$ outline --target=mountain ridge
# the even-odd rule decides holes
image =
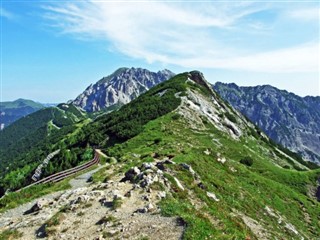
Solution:
[[[25,99],[19,98],[19,99],[12,101],[10,101],[0,102],[0,130],[1,130],[8,126],[20,118],[32,113],[45,107],[43,104],[31,100]]]
[[[276,142],[302,155],[305,159],[320,163],[320,107],[320,97],[314,97],[310,96],[302,97],[296,95],[285,90],[281,90],[269,85],[265,85],[253,87],[240,87],[235,84],[226,84],[218,82],[214,85],[214,89],[226,100],[233,106],[241,112],[268,134]]]

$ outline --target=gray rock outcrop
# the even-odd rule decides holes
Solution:
[[[72,102],[75,105],[82,108],[88,112],[93,112],[103,110],[111,111],[129,102],[156,85],[174,76],[175,74],[168,70],[164,70],[156,72],[152,72],[148,70],[139,68],[120,68],[112,74],[91,85]]]

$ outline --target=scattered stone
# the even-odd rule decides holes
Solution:
[[[148,212],[150,212],[155,210],[155,208],[152,203],[149,203],[146,207]]]
[[[285,226],[285,228],[289,230],[295,234],[298,235],[299,233],[293,225],[289,223],[286,223]]]
[[[156,166],[159,170],[164,171],[165,171],[166,167],[165,169],[164,162],[159,162],[155,164],[157,165]]]
[[[217,201],[217,202],[221,200],[219,199],[218,199],[216,195],[214,193],[208,192],[207,191],[207,196],[215,201]]]
[[[146,170],[144,172],[145,176],[146,175],[154,173],[154,172],[151,168]]]
[[[176,163],[169,159],[170,160],[165,160],[165,162],[163,163],[168,164],[176,164]]]
[[[124,198],[124,196],[120,194],[118,190],[115,190],[113,193],[113,199],[116,200],[123,200]]]
[[[151,169],[155,166],[151,163],[146,163],[146,162],[142,164],[142,169],[148,170],[146,169]]]
[[[197,180],[201,179],[200,178],[200,176],[195,172],[191,166],[185,163],[181,163],[180,165],[191,173],[192,176]]]
[[[180,188],[183,192],[184,190],[184,188],[180,182],[175,176],[174,179],[179,189]]]
[[[198,187],[204,190],[206,189],[205,185],[201,182],[200,182],[196,185],[198,185]]]
[[[206,149],[204,152],[204,154],[209,155],[212,153],[208,150],[210,149]]]
[[[139,168],[137,167],[135,167],[130,169],[125,173],[125,177],[124,178],[119,181],[121,182],[129,181],[133,182],[136,176],[138,176],[141,172]]]
[[[86,195],[82,195],[80,196],[79,196],[75,199],[70,201],[70,205],[73,205],[81,203],[87,203],[90,199],[90,197]]]
[[[31,208],[23,213],[23,215],[31,214],[32,213],[36,213],[40,211],[43,207],[49,205],[49,202],[48,201],[44,199],[41,199],[35,203]]]
[[[227,161],[226,158],[222,157],[218,157],[217,160],[217,161],[222,163],[223,164]]]
[[[131,190],[127,192],[127,194],[126,192],[124,196],[129,198],[130,196],[131,198],[132,193],[131,195]]]
[[[166,192],[165,191],[161,191],[158,193],[158,197],[161,199],[165,198],[166,196]]]
[[[233,167],[231,165],[229,168],[231,172],[235,173],[236,172],[238,171]]]
[[[150,201],[150,198],[146,195],[141,198],[145,201]]]

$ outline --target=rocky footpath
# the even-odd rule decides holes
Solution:
[[[7,230],[16,230],[22,236],[13,239],[92,239],[96,240],[109,239],[182,239],[186,224],[182,218],[176,217],[166,217],[161,215],[159,205],[160,200],[173,196],[173,192],[183,191],[196,211],[201,211],[214,227],[219,228],[223,225],[219,218],[203,211],[207,206],[206,202],[199,198],[192,189],[188,189],[184,182],[179,179],[177,171],[183,171],[193,178],[193,185],[202,189],[210,200],[219,204],[224,202],[224,197],[208,191],[206,186],[197,172],[189,165],[185,163],[176,163],[171,160],[172,156],[159,159],[153,156],[154,161],[142,163],[125,170],[123,164],[108,165],[94,171],[100,170],[106,178],[102,183],[87,182],[93,172],[86,173],[70,181],[74,188],[64,191],[53,193],[0,215],[0,232]],[[264,221],[258,221],[237,210],[233,209],[229,216],[240,218],[250,231],[259,239],[270,239],[272,230]],[[276,220],[283,231],[288,231],[295,236],[302,239],[303,235],[282,215],[267,205],[262,211],[271,218]],[[216,160],[223,165],[229,161],[219,153]],[[235,175],[238,171],[233,167],[228,168]],[[310,216],[305,212],[305,221],[310,221]],[[210,149],[205,149],[204,154],[211,154]]]
[[[124,173],[114,175],[115,171],[114,167],[110,167],[105,173],[111,177],[104,183],[93,183],[86,186],[73,189],[48,195],[31,203],[20,206],[19,210],[15,209],[6,212],[0,216],[0,231],[9,229],[16,230],[22,234],[21,239],[36,239],[40,238],[49,239],[140,239],[144,238],[153,239],[180,239],[183,233],[184,227],[183,221],[179,221],[179,219],[166,217],[160,215],[160,210],[157,205],[159,201],[167,196],[171,190],[171,184],[164,175],[164,171],[166,171],[166,164],[175,164],[169,159],[153,163],[144,163],[140,166],[133,167]]]

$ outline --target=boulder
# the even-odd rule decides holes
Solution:
[[[217,201],[217,202],[221,200],[219,199],[218,199],[216,195],[214,193],[208,192],[207,191],[207,196],[215,201]]]
[[[195,179],[200,179],[200,176],[195,172],[191,166],[185,163],[181,163],[180,166],[181,166],[185,169],[188,170]]]
[[[120,182],[130,181],[133,182],[136,176],[140,174],[141,172],[139,168],[138,167],[134,167],[130,169],[125,173],[125,177],[123,179],[122,178]]]
[[[164,171],[165,169],[164,163],[162,162],[158,162],[156,165],[156,166],[159,170]]]
[[[179,189],[180,188],[183,192],[184,190],[184,188],[180,182],[175,176],[174,179]]]
[[[49,205],[49,201],[45,199],[41,199],[39,200],[28,210],[23,213],[24,215],[38,212],[44,207],[48,205]]]
[[[154,165],[153,163],[146,163],[148,162],[142,164],[142,169],[148,170],[146,169],[151,169],[155,166]]]

